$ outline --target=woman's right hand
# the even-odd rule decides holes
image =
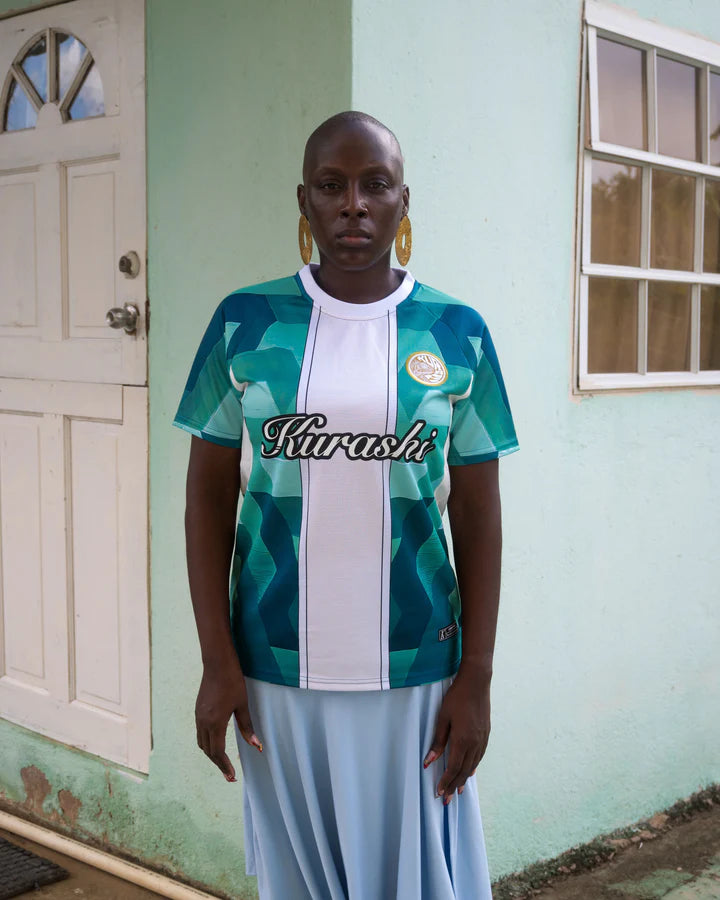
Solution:
[[[199,747],[220,770],[228,782],[236,781],[235,770],[225,750],[226,731],[230,717],[234,714],[241,734],[245,741],[262,752],[262,745],[254,731],[250,715],[244,677],[238,663],[219,666],[205,665],[201,682],[197,697],[195,710],[197,741]]]

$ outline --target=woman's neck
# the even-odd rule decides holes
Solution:
[[[364,304],[380,300],[394,292],[402,282],[405,273],[391,269],[388,258],[386,264],[361,271],[350,271],[339,269],[326,261],[322,261],[319,267],[313,267],[313,276],[318,286],[328,294],[340,300],[351,303]]]

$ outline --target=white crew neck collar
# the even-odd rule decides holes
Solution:
[[[410,272],[406,272],[401,283],[392,293],[381,299],[368,303],[353,303],[340,300],[325,292],[316,282],[309,263],[299,270],[298,275],[305,291],[312,301],[319,306],[326,312],[340,318],[351,319],[373,319],[384,315],[399,304],[409,296],[415,284],[415,280]]]

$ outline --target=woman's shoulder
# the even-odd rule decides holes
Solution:
[[[245,299],[249,296],[256,297],[279,297],[284,296],[291,297],[300,296],[301,292],[294,274],[283,277],[248,285],[236,289],[226,296],[222,302],[228,302],[235,298]]]
[[[296,274],[283,277],[250,285],[236,289],[230,296],[250,294],[264,296],[297,296],[301,294],[297,281]]]
[[[415,301],[422,304],[437,319],[442,321],[453,330],[461,333],[482,334],[486,327],[485,320],[475,305],[424,283],[417,281],[417,289],[412,296]]]
[[[296,279],[295,274],[283,277],[240,287],[227,294],[220,302],[215,313],[228,321],[237,320],[238,316],[243,312],[258,314],[263,308],[275,308],[284,301],[292,302],[303,296]]]

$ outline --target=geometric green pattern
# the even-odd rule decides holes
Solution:
[[[262,457],[263,425],[269,418],[297,413],[297,394],[313,304],[296,276],[235,291],[219,305],[200,344],[174,423],[197,437],[241,450],[246,481],[237,532],[231,583],[231,621],[236,649],[246,675],[295,687],[299,684],[298,617],[298,554],[303,508],[299,461],[282,455]],[[517,441],[497,357],[484,321],[475,310],[418,282],[408,297],[397,305],[397,418],[393,432],[402,437],[419,419],[427,423],[420,440],[436,429],[436,449],[418,461],[393,460],[389,466],[391,530],[389,663],[391,688],[439,680],[454,672],[460,660],[460,632],[440,641],[437,635],[458,621],[461,603],[442,525],[443,490],[447,480],[446,466],[481,462],[514,451]],[[441,359],[448,373],[445,383],[430,387],[412,378],[404,363],[419,350]]]

